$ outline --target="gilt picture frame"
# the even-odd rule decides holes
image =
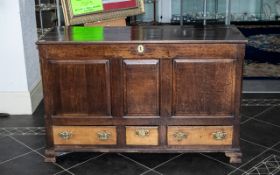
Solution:
[[[105,20],[119,18],[124,18],[128,16],[132,16],[145,13],[144,12],[144,1],[142,0],[104,0],[104,9],[101,13],[101,11],[89,13],[87,13],[80,15],[74,15],[71,6],[71,0],[61,0],[61,3],[63,11],[66,26],[82,24],[95,22]],[[135,2],[136,4],[132,3]]]

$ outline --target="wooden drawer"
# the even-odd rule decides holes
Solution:
[[[144,127],[128,126],[130,127],[126,127],[126,144],[129,145],[158,145],[158,141],[159,137],[158,132],[158,127]]]
[[[232,144],[232,140],[233,128],[232,126],[169,126],[168,129],[168,145],[230,145]]]
[[[54,144],[61,145],[111,145],[115,145],[117,140],[116,127],[114,126],[104,126],[100,127],[92,126],[53,126],[53,132]]]

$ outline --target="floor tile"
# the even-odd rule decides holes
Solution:
[[[280,143],[278,144],[271,149],[273,149],[279,152],[280,152]]]
[[[0,163],[9,159],[14,158],[14,157],[31,151],[31,150],[20,144],[15,141],[9,137],[5,137],[0,139]]]
[[[153,171],[149,171],[146,173],[142,173],[145,175],[161,175],[161,173]]]
[[[46,146],[45,137],[46,136],[41,135],[43,136],[30,135],[26,135],[28,136],[11,136],[18,140],[22,142],[33,149],[36,149],[41,148]]]
[[[54,175],[71,175],[71,174],[65,171],[63,171],[61,172]]]
[[[241,121],[241,123],[250,119],[250,117],[248,117],[245,115],[241,114],[240,123]]]
[[[150,154],[132,153],[126,153],[122,155],[124,155],[146,166],[150,168],[152,168],[178,155],[180,154],[155,154]]]
[[[244,116],[249,117],[253,117],[258,114],[262,112],[268,108],[268,106],[242,106],[241,109],[241,115],[244,114]]]
[[[267,149],[264,148],[251,143],[246,142],[241,140],[240,144],[242,153],[242,163],[240,164],[230,164],[231,165],[237,168],[238,167],[246,163],[256,156],[260,154],[261,153]],[[224,163],[229,164],[229,160],[229,158],[224,155],[226,154],[222,153],[209,153],[204,155],[209,156]]]
[[[38,153],[44,156],[45,154],[45,149],[47,148],[43,148],[36,151],[38,152]]]
[[[280,131],[280,127],[273,126],[268,124],[264,123],[254,120],[251,120],[241,125],[241,138],[255,143],[263,145],[269,147],[280,141],[280,137],[279,135]]]
[[[46,131],[45,127],[0,127],[0,135],[3,136],[13,136],[20,135],[24,136],[31,135],[46,135]]]
[[[247,175],[243,173],[245,173],[245,172],[241,170],[237,169],[235,169],[235,170],[227,174],[228,175]],[[255,175],[257,175],[256,173]]]
[[[250,162],[245,165],[244,165],[239,168],[246,172],[249,172],[253,175],[255,173],[251,173],[253,172],[253,168],[255,169],[257,168],[261,170],[258,170],[264,172],[262,173],[268,175],[271,170],[276,167],[280,168],[279,167],[280,161],[280,154],[279,152],[271,151],[273,150],[269,150],[264,153],[256,157]]]
[[[67,169],[68,168],[69,168],[82,162],[87,161],[87,160],[98,156],[102,154],[100,153],[83,152],[74,152],[72,153],[66,153],[57,157],[56,159],[56,163]]]
[[[33,114],[34,115],[12,115],[8,117],[0,118],[0,127],[39,127],[44,126],[44,110],[43,103],[41,103]]]
[[[94,174],[99,175],[113,175],[111,174],[118,175],[129,175],[140,174],[148,170],[148,169],[141,166],[116,154],[106,154],[96,159],[86,162],[86,163],[72,169],[69,170],[72,172],[78,175],[90,175]]]
[[[255,118],[257,119],[272,123],[272,124],[277,125],[280,127],[280,106],[277,106],[266,112]]]
[[[16,174],[25,175],[48,175],[53,174],[57,172],[62,171],[62,169],[55,165],[51,163],[46,163],[43,161],[43,157],[33,152],[34,153],[27,154],[27,155],[8,162],[4,164],[0,165],[0,169],[1,175],[18,175]]]
[[[280,99],[280,93],[243,93],[242,96],[243,98],[248,99]]]
[[[15,116],[10,116],[6,118],[0,118],[0,127],[40,127],[44,126],[43,116],[39,116],[23,115],[13,115]]]
[[[234,170],[234,168],[227,166],[216,161],[210,159],[200,154],[185,154],[181,156],[155,169],[155,170],[163,174],[168,175],[205,175],[206,172],[207,174],[208,175],[224,175]]]

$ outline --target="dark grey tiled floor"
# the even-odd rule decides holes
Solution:
[[[16,174],[27,175],[47,175],[52,174],[67,175],[71,174],[82,175],[90,174],[99,175],[104,175],[108,174],[113,175],[145,175],[158,175],[162,174],[167,175],[223,175],[227,174],[232,175],[280,175],[280,105],[279,103],[280,95],[270,94],[245,94],[241,112],[242,119],[241,130],[241,146],[243,154],[243,164],[229,164],[228,159],[223,153],[171,154],[148,154],[124,153],[120,154],[98,153],[62,153],[57,159],[57,163],[43,163],[45,147],[43,113],[44,113],[42,104],[32,116],[12,116],[5,118],[0,118],[0,175],[12,175]]]

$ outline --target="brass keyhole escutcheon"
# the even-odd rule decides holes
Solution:
[[[138,53],[144,53],[145,49],[143,45],[141,44],[142,45],[138,45],[137,49]]]

